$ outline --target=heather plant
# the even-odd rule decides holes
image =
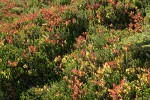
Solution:
[[[56,100],[89,100],[93,99],[97,100],[106,99],[110,100],[127,99],[141,99],[145,100],[149,99],[150,85],[150,53],[149,49],[150,35],[149,24],[150,20],[149,13],[149,4],[148,0],[72,0],[25,0],[21,1],[15,0],[0,0],[0,68],[0,74],[1,78],[0,87],[0,99],[5,100],[9,99],[24,100],[45,100],[49,99]]]

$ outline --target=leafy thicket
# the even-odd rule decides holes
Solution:
[[[116,100],[121,99],[126,100],[131,99],[148,100],[150,97],[150,25],[150,3],[146,0],[21,0],[0,0],[0,99],[3,100],[59,100],[89,100],[93,99],[97,100],[110,99]]]

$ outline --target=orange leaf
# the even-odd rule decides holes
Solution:
[[[109,89],[109,91],[111,95],[111,97],[113,97],[117,95],[117,92],[115,90]]]
[[[123,86],[125,83],[125,79],[122,79],[120,83],[120,86]]]
[[[92,52],[91,55],[92,60],[96,60],[96,57],[94,52]]]
[[[73,74],[77,74],[78,72],[78,71],[75,67],[72,71]]]
[[[9,59],[8,61],[8,63],[11,67],[15,67],[19,64],[18,63],[17,61],[13,62],[12,63]]]

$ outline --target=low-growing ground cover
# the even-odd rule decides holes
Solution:
[[[0,99],[5,100],[81,100],[89,100],[93,99],[98,100],[121,100],[119,99],[128,100],[148,100],[150,97],[150,3],[146,0],[21,0],[0,0]]]

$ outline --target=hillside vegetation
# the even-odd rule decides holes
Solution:
[[[0,0],[0,100],[93,100],[148,100],[150,97],[150,4],[149,0]]]

